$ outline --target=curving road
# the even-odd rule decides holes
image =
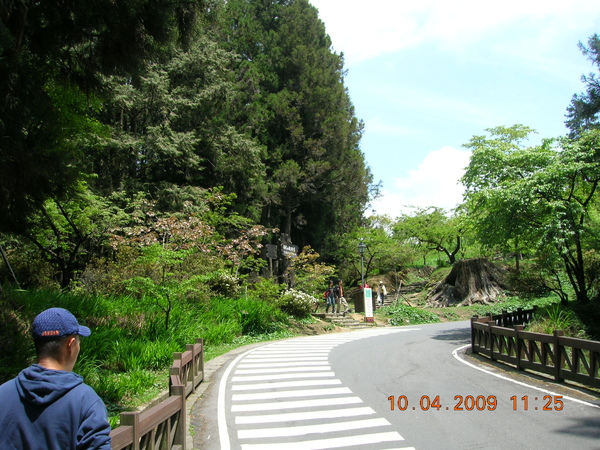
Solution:
[[[218,372],[206,394],[196,407],[196,414],[202,419],[202,430],[194,439],[195,448],[214,449],[370,449],[433,448],[456,449],[557,448],[600,449],[600,403],[597,398],[517,374],[509,374],[464,354],[470,340],[469,322],[455,322],[414,327],[382,328],[290,339],[258,346],[231,358]]]

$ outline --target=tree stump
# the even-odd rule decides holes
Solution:
[[[481,304],[487,304],[494,303],[498,298],[503,296],[506,289],[504,278],[504,271],[483,257],[474,259],[462,260],[455,263],[450,273],[427,294],[427,305],[431,307],[466,306],[476,303]]]

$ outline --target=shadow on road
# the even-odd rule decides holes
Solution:
[[[600,418],[583,418],[576,420],[572,420],[569,424],[562,428],[557,429],[558,432],[566,434],[573,434],[579,436],[586,436],[600,438]]]
[[[471,343],[471,334],[470,329],[459,328],[457,329],[453,329],[441,331],[432,337],[433,339],[446,341],[451,342],[458,345],[463,344],[467,344]]]

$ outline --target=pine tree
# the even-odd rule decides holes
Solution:
[[[322,251],[329,237],[338,234],[348,226],[360,222],[367,199],[371,176],[359,147],[362,125],[356,118],[344,82],[343,56],[333,52],[329,38],[315,8],[306,0],[256,1],[233,0],[227,2],[222,28],[223,40],[229,49],[241,55],[240,80],[245,86],[247,111],[238,119],[250,127],[254,137],[267,149],[268,193],[263,210],[263,224],[278,228],[300,246],[309,244]]]

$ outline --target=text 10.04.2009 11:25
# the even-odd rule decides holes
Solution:
[[[469,395],[465,396],[459,395],[454,396],[454,403],[446,406],[443,406],[439,395],[433,396],[424,395],[419,398],[418,401],[410,402],[407,396],[402,395],[398,396],[389,396],[390,410],[409,411],[449,410],[456,411],[494,411],[498,406],[498,401],[497,396],[493,395],[487,396],[480,395],[476,396]],[[515,395],[510,397],[510,405],[513,411],[523,410],[524,411],[532,410],[549,411],[561,411],[564,407],[562,396],[556,395],[547,395],[536,397],[525,396],[519,397]]]

